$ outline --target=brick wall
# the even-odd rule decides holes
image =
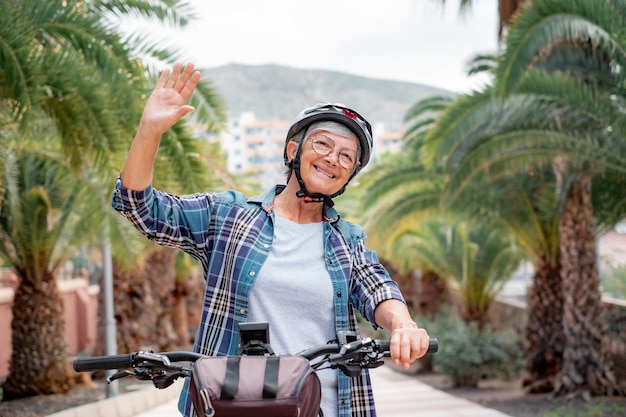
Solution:
[[[74,279],[59,282],[59,288],[64,304],[64,312],[66,327],[66,337],[69,353],[73,354],[83,350],[92,350],[95,346],[97,333],[97,323],[98,299],[99,287],[89,285],[85,279]],[[12,351],[11,336],[11,328],[13,296],[13,289],[10,287],[0,288],[0,377],[8,375],[9,363]]]

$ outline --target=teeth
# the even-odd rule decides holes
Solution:
[[[334,178],[336,177],[332,174],[323,170],[316,166],[315,165],[316,170],[321,173],[330,178]]]

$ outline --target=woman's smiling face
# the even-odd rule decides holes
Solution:
[[[300,157],[300,174],[309,193],[318,193],[326,195],[332,195],[341,189],[349,180],[354,168],[358,153],[358,142],[355,136],[346,136],[323,130],[314,130],[307,135],[302,146]],[[298,144],[290,141],[288,151],[291,160],[295,157]]]

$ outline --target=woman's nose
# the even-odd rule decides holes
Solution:
[[[339,163],[340,154],[340,150],[334,149],[326,155],[326,158],[330,161],[336,165],[340,164]]]

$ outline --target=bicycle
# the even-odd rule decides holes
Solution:
[[[255,415],[292,416],[308,417],[320,415],[321,387],[315,371],[328,368],[337,369],[351,377],[358,376],[363,370],[376,368],[384,364],[383,358],[389,356],[389,340],[364,338],[354,331],[338,331],[336,340],[304,350],[294,355],[275,355],[269,342],[269,323],[241,323],[239,327],[241,341],[237,355],[225,356],[208,356],[189,351],[160,352],[140,351],[127,354],[80,358],[74,359],[74,370],[80,372],[118,370],[107,378],[108,383],[121,378],[130,377],[140,380],[150,380],[157,389],[168,388],[177,378],[191,378],[190,389],[195,410],[198,415],[221,417]],[[434,337],[429,344],[428,352],[433,353],[438,351],[438,341]],[[240,384],[241,378],[247,382]]]

